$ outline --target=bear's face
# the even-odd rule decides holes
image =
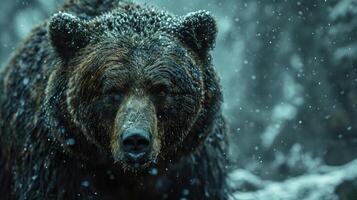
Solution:
[[[193,128],[205,108],[206,99],[204,77],[204,72],[201,59],[204,59],[215,37],[203,33],[189,34],[190,24],[185,20],[175,23],[177,32],[182,27],[182,34],[176,34],[168,31],[168,26],[149,27],[138,30],[130,20],[125,22],[126,30],[122,31],[112,27],[116,25],[118,21],[113,18],[96,19],[89,22],[85,22],[76,17],[61,13],[53,18],[50,24],[50,38],[55,49],[67,67],[68,80],[66,92],[66,106],[71,118],[88,140],[98,146],[105,155],[111,157],[115,163],[119,163],[124,169],[138,171],[160,161],[177,156],[174,152],[179,152],[186,138],[195,133]],[[191,40],[196,36],[207,37],[201,39]],[[146,26],[144,21],[136,22],[142,26]],[[181,39],[189,37],[187,41]],[[85,28],[80,31],[78,27]]]
[[[134,38],[121,38],[121,43],[112,43],[112,41],[103,41],[96,45],[85,47],[79,57],[74,58],[72,77],[69,81],[69,89],[67,95],[69,108],[72,112],[72,116],[83,128],[89,137],[102,145],[106,150],[111,152],[115,160],[125,164],[148,163],[155,161],[160,152],[168,152],[167,148],[178,147],[190,130],[194,123],[202,106],[203,88],[202,72],[186,49],[181,46],[161,37],[160,41],[154,36],[146,39]]]

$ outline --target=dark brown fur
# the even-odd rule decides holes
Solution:
[[[5,195],[4,199],[221,199],[226,199],[228,194],[225,184],[226,168],[226,150],[225,127],[220,108],[222,97],[217,77],[212,66],[209,51],[213,46],[216,28],[213,19],[205,12],[194,13],[185,17],[179,17],[160,11],[114,0],[69,0],[61,9],[64,13],[58,14],[35,29],[0,75],[0,136],[1,140],[0,169],[0,193]],[[148,163],[135,169],[125,161],[119,139],[126,126],[137,126],[144,127],[152,132],[153,144]]]

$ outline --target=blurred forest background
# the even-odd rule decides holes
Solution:
[[[357,200],[357,144],[357,0],[182,0],[178,1],[168,0],[138,0],[134,2],[144,3],[168,10],[175,14],[183,15],[188,12],[203,9],[211,11],[218,21],[219,33],[213,54],[215,66],[220,75],[225,98],[224,113],[229,123],[231,147],[230,156],[232,160],[231,173],[228,181],[234,192],[232,199],[251,200],[303,200]],[[5,65],[21,40],[25,38],[34,26],[53,13],[62,0],[2,0],[0,10],[0,65]]]

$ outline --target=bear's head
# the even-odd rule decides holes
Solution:
[[[221,94],[217,77],[211,64],[209,52],[213,47],[217,31],[215,22],[211,15],[205,11],[194,12],[182,17],[177,17],[167,13],[153,9],[129,5],[92,18],[85,18],[62,12],[54,15],[48,24],[48,32],[50,43],[58,60],[54,71],[50,76],[46,92],[46,102],[54,111],[46,111],[49,125],[56,139],[63,145],[65,150],[99,163],[101,159],[131,171],[141,171],[151,165],[170,162],[196,150],[204,141],[211,129],[215,115],[220,108]]]

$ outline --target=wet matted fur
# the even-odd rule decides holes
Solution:
[[[227,161],[226,156],[227,146],[225,124],[220,110],[222,98],[219,82],[211,62],[210,51],[213,47],[217,31],[215,22],[211,15],[205,11],[194,12],[184,16],[175,16],[164,11],[116,0],[69,0],[61,7],[59,12],[37,27],[19,49],[9,64],[2,70],[0,78],[0,154],[0,192],[5,199],[211,199],[226,199],[228,194],[225,183]],[[147,162],[141,166],[134,167],[127,163],[123,156],[121,145],[118,141],[124,129],[131,126],[140,126],[149,130],[153,139],[152,149]]]

